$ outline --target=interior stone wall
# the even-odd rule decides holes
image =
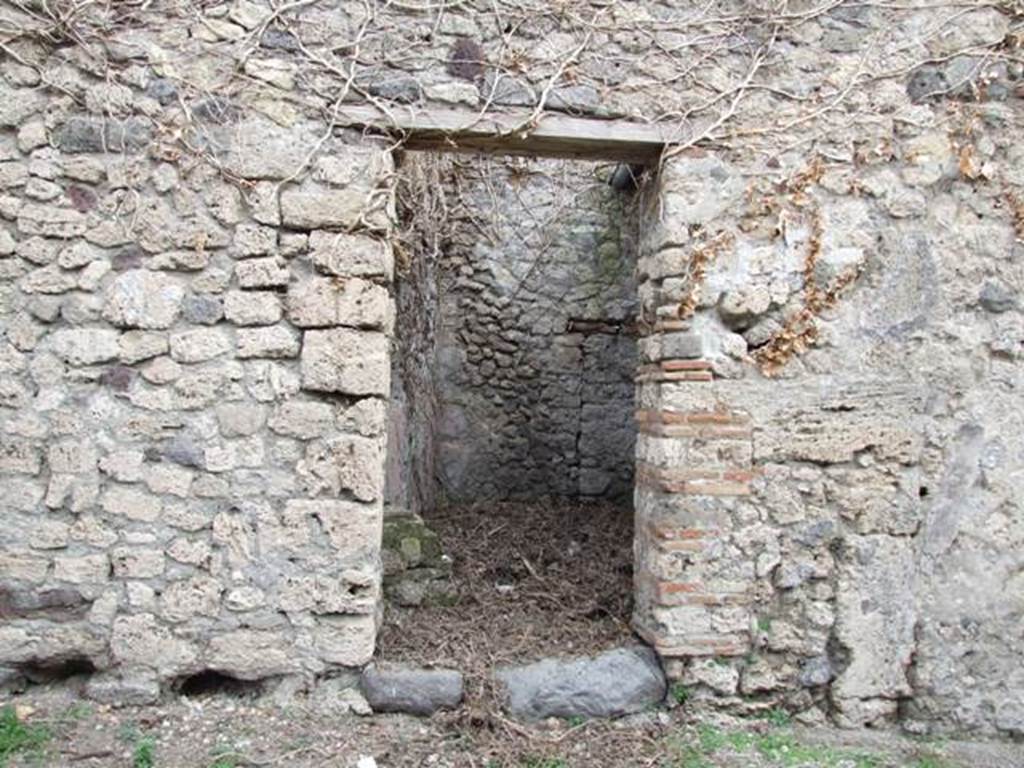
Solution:
[[[565,161],[518,161],[506,163],[484,159],[459,171],[459,207],[452,237],[442,262],[439,348],[439,468],[442,490],[450,499],[527,498],[545,495],[627,497],[631,494],[633,429],[631,414],[636,353],[633,327],[636,308],[634,230],[629,211],[630,195],[612,189],[596,167]]]
[[[408,153],[401,173],[424,175],[426,165],[439,174],[431,180],[443,186],[443,222],[431,222],[440,239],[436,252],[419,240],[407,271],[399,276],[399,329],[396,365],[407,371],[403,378],[408,399],[396,420],[407,437],[393,462],[412,462],[433,468],[411,481],[434,483],[441,499],[455,502],[559,496],[629,499],[632,493],[633,385],[636,362],[634,319],[636,307],[634,194],[608,185],[610,167],[566,161],[437,156]]]

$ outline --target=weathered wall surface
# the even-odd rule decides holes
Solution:
[[[633,418],[633,379],[636,363],[634,324],[637,291],[633,280],[635,223],[630,214],[631,194],[613,190],[595,166],[562,161],[500,161],[483,157],[449,162],[444,248],[437,273],[437,334],[433,365],[437,403],[437,480],[444,498],[458,501],[537,497],[547,495],[629,498],[632,488]]]
[[[853,725],[898,719],[912,729],[939,718],[960,727],[1021,733],[1021,615],[1022,511],[1013,484],[1024,448],[1016,413],[1021,377],[1019,150],[1009,129],[1017,117],[1008,104],[985,102],[975,107],[971,129],[960,134],[934,120],[932,108],[911,108],[918,119],[895,138],[883,163],[858,166],[816,158],[776,181],[759,168],[698,152],[672,158],[661,175],[641,260],[643,313],[652,334],[643,340],[638,443],[638,627],[670,657],[743,656],[731,665],[695,660],[674,670],[711,701],[782,702],[793,710],[817,707],[840,723]]]
[[[4,441],[4,666],[73,657],[165,678],[211,665],[244,675],[274,674],[364,659],[372,642],[379,458],[387,366],[379,299],[387,278],[376,244],[333,250],[336,234],[381,229],[383,221],[363,214],[383,197],[360,182],[388,172],[363,156],[334,163],[336,106],[346,101],[466,107],[468,122],[481,109],[516,105],[673,122],[711,154],[678,154],[661,178],[661,201],[651,205],[639,272],[644,333],[637,503],[638,625],[671,656],[737,655],[730,665],[699,659],[677,667],[703,697],[740,706],[778,701],[848,723],[887,720],[1021,734],[1021,510],[1014,489],[1020,473],[1021,237],[1023,209],[1020,3],[983,4],[705,3],[471,2],[410,7],[324,0],[278,8],[246,0],[223,4],[85,5],[63,15],[55,3],[0,8],[9,33],[0,86]],[[286,298],[301,287],[327,297],[311,320]],[[300,573],[303,587],[281,617],[287,577]],[[313,276],[348,278],[334,296]],[[293,525],[312,543],[292,553]]]
[[[48,98],[32,76],[6,62],[8,85],[0,111],[0,260],[3,339],[0,348],[2,522],[0,536],[0,668],[5,678],[72,663],[112,673],[93,677],[90,690],[102,699],[152,699],[159,684],[210,669],[241,679],[318,674],[331,667],[361,665],[373,655],[380,580],[379,550],[391,323],[390,156],[382,147],[299,121],[286,129],[255,116],[191,123],[141,91],[69,71],[62,84],[69,96]],[[165,128],[176,120],[202,153],[177,152],[149,122],[155,116]]]

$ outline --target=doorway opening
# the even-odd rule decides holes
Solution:
[[[389,603],[378,648],[385,659],[455,666],[471,673],[476,665],[602,650],[628,641],[632,591],[632,502],[635,431],[634,382],[637,366],[637,317],[638,183],[627,166],[584,161],[409,151],[398,156],[400,232],[396,246],[396,318],[385,520],[385,588]]]

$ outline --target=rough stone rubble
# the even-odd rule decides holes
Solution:
[[[15,6],[1,11],[9,27],[27,29],[0,66],[0,473],[4,489],[0,543],[0,668],[4,680],[92,667],[91,695],[110,701],[142,701],[207,669],[245,680],[317,675],[369,662],[376,634],[392,327],[393,163],[389,146],[333,124],[331,106],[343,96],[448,106],[531,105],[545,92],[551,109],[648,119],[688,114],[714,134],[713,147],[674,154],[648,188],[638,255],[637,627],[702,702],[736,708],[781,706],[848,725],[883,722],[1018,735],[1024,732],[1021,559],[1024,530],[1017,484],[1024,447],[1020,412],[1024,206],[1019,16],[1008,2],[973,8],[856,6],[795,11],[766,35],[749,3],[728,4],[733,21],[702,21],[693,9],[652,2],[616,6],[587,39],[596,45],[550,89],[545,79],[581,37],[570,21],[540,9],[513,33],[499,33],[489,5],[430,17],[395,8],[369,20],[348,3],[307,3],[287,24],[262,3],[244,1],[182,12],[167,7],[74,27],[73,45]],[[695,97],[745,80],[747,47],[712,46],[702,67],[682,67],[696,41],[735,36],[781,50],[743,99]],[[352,42],[360,29],[371,32],[361,53],[369,64],[346,82]],[[484,66],[500,53],[528,64]]]

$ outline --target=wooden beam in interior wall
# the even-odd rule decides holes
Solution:
[[[524,130],[523,126],[529,124],[531,112],[489,112],[481,116],[478,112],[402,106],[390,107],[387,112],[372,105],[343,105],[338,109],[336,125],[376,130],[389,133],[401,140],[405,149],[428,149],[457,152],[472,152],[611,161],[645,164],[656,163],[666,144],[677,142],[684,136],[680,126],[577,117],[554,113],[544,113],[532,129]]]

